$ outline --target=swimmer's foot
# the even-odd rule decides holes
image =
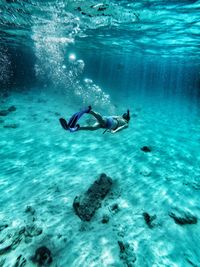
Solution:
[[[61,125],[63,129],[68,130],[69,127],[68,126],[67,122],[64,118],[60,118],[59,120]]]

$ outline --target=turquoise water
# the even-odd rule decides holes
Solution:
[[[32,266],[79,267],[113,267],[134,266],[139,267],[186,266],[200,266],[199,253],[200,230],[199,226],[200,166],[199,143],[200,137],[199,78],[199,36],[200,28],[198,16],[200,5],[199,1],[113,1],[98,3],[94,1],[23,1],[2,1],[0,3],[0,96],[0,208],[0,266],[7,267]],[[122,115],[128,107],[131,112],[131,119],[128,128],[116,134],[107,133],[103,134],[103,128],[94,132],[79,131],[72,133],[63,130],[59,123],[60,116],[68,119],[76,111],[87,105],[92,105],[93,109],[105,115]],[[102,172],[113,179],[111,191],[102,201],[90,222],[81,221],[73,209],[73,202],[76,196],[83,195]],[[43,245],[51,251],[52,263],[38,263],[31,260],[36,250]],[[80,121],[81,125],[95,122],[88,113]],[[101,223],[105,215],[109,219],[107,223]],[[148,153],[141,149],[146,146],[151,149]],[[145,220],[144,214],[149,214],[151,221]]]

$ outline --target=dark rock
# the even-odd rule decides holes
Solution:
[[[121,242],[123,241],[118,241],[118,243],[120,250],[120,255],[119,255],[121,260],[123,261],[124,265],[129,267],[133,267],[136,260],[136,255],[135,257],[134,249],[127,243]]]
[[[30,214],[33,215],[35,214],[35,209],[31,206],[27,206],[25,210],[25,212]]]
[[[151,148],[147,146],[143,146],[141,149],[142,151],[147,153],[150,152],[151,152]]]
[[[37,249],[36,248],[35,255],[31,258],[33,262],[38,264],[40,266],[45,266],[43,265],[47,266],[52,263],[53,259],[52,261],[51,251],[47,248],[48,247],[42,246]]]
[[[111,208],[112,211],[118,211],[119,209],[119,207],[117,203],[116,203],[112,205]]]
[[[101,222],[104,224],[107,224],[109,221],[109,216],[108,215],[104,215]]]
[[[101,174],[100,178],[93,183],[87,191],[87,192],[80,196],[76,196],[73,203],[73,207],[75,211],[76,215],[78,215],[81,220],[86,221],[90,221],[93,216],[95,212],[101,205],[102,200],[103,200],[110,190],[112,185],[112,179],[105,174]]]
[[[146,212],[144,212],[143,215],[145,221],[149,228],[153,228],[154,225],[152,224],[153,220],[157,219],[156,218],[156,215],[150,216],[152,215],[150,215]]]
[[[81,11],[82,10],[80,6],[79,8],[78,6],[77,11]]]
[[[122,241],[118,241],[118,244],[120,249],[120,253],[124,253],[125,251],[125,246]]]
[[[10,112],[16,111],[16,107],[13,105],[9,107],[8,110]]]
[[[16,124],[6,124],[2,127],[7,128],[13,128],[14,129],[18,127],[20,125]]]
[[[175,223],[180,225],[191,224],[197,224],[198,221],[196,217],[188,213],[185,213],[181,215],[182,214],[176,214],[172,212],[171,213],[170,211],[169,216],[174,219]]]
[[[19,256],[18,257],[14,266],[15,267],[24,267],[26,264],[26,259],[21,255]]]
[[[0,110],[0,116],[6,116],[10,113],[9,112],[8,110]]]

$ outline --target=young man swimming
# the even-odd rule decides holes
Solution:
[[[90,113],[89,114],[93,115],[97,121],[97,122],[90,126],[81,126],[77,129],[80,130],[89,130],[91,131],[96,130],[102,128],[106,130],[106,131],[110,131],[111,133],[115,133],[120,131],[128,127],[128,125],[130,118],[130,114],[129,110],[121,116],[103,116],[100,114],[92,110],[88,112]]]
[[[78,121],[78,120],[75,115],[72,121],[71,119],[67,125],[67,123],[65,119],[61,118],[60,122],[62,126],[65,130],[75,131],[80,130],[85,130],[92,131],[97,130],[101,128],[105,129],[104,134],[106,131],[110,131],[111,133],[115,133],[120,131],[128,127],[128,124],[130,120],[130,112],[129,110],[121,116],[103,116],[100,114],[92,110],[91,106],[89,106],[87,110],[83,112],[86,113],[90,114],[95,117],[97,121],[92,125],[81,126],[78,124],[74,123],[75,120]],[[70,126],[72,125],[73,127]]]

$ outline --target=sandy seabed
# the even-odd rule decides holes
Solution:
[[[200,252],[199,248],[200,234],[199,222],[200,172],[199,136],[200,128],[199,109],[187,99],[169,99],[129,97],[128,101],[122,96],[119,101],[115,100],[116,113],[121,113],[128,105],[132,115],[129,128],[114,135],[109,133],[103,134],[103,130],[92,132],[83,132],[70,133],[62,129],[58,120],[60,116],[68,117],[77,109],[77,105],[66,105],[64,98],[52,93],[47,95],[42,91],[36,89],[29,92],[16,92],[2,100],[0,109],[5,110],[14,104],[17,109],[0,118],[0,220],[0,266],[8,267],[15,266],[37,266],[30,260],[38,247],[45,246],[51,251],[53,261],[49,266],[66,267],[81,267],[160,266],[200,266]],[[110,194],[106,197],[90,222],[82,222],[72,208],[74,197],[84,193],[101,173],[106,173],[113,181],[113,187]],[[181,224],[174,220],[172,215],[183,218],[197,218],[194,224]],[[144,213],[149,215],[152,220],[149,225],[144,217]],[[104,216],[109,218],[108,223],[101,223]],[[149,153],[142,150],[143,146],[150,148]],[[85,115],[86,122],[90,115]]]

